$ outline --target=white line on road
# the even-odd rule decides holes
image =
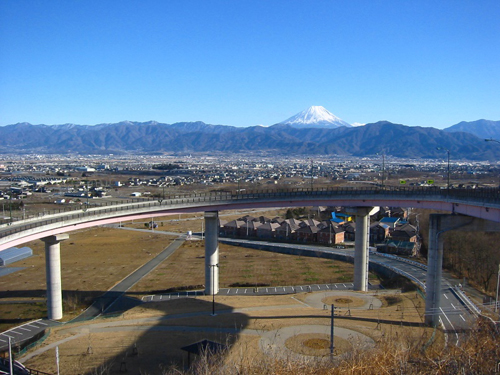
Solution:
[[[459,341],[459,337],[457,332],[455,330],[453,325],[447,315],[446,315],[441,307],[439,307],[439,308],[446,319],[450,325],[453,331],[455,331],[455,334],[457,338],[456,344],[458,345]]]
[[[451,305],[455,310],[456,308],[453,304],[452,302]]]
[[[449,299],[446,294],[443,294],[446,299]]]
[[[459,315],[465,323],[465,321],[466,321],[464,317],[460,314]]]

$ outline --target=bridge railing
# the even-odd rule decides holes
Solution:
[[[45,216],[38,217],[33,219],[9,223],[4,229],[0,229],[0,238],[23,231],[60,222],[86,219],[91,220],[96,217],[119,212],[134,211],[154,208],[158,211],[167,206],[209,202],[250,200],[259,199],[280,199],[291,198],[312,199],[324,197],[339,197],[346,196],[365,197],[385,195],[389,198],[400,197],[423,197],[437,199],[458,199],[462,201],[485,202],[492,204],[500,204],[500,193],[498,189],[442,189],[434,187],[392,187],[376,188],[337,187],[333,188],[305,188],[285,189],[251,190],[245,192],[224,190],[203,193],[181,194],[170,195],[164,198],[146,198],[130,199],[111,202],[102,200],[98,202],[92,199],[92,204],[85,203],[79,208],[65,208],[45,212]]]

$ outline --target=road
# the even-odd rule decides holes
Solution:
[[[185,240],[185,236],[181,236],[175,240],[163,251],[150,261],[136,270],[95,301],[86,311],[71,322],[85,321],[96,317],[103,313],[111,314],[131,308],[143,302],[157,301],[201,295],[203,291],[151,296],[144,297],[142,301],[124,296],[129,289],[177,250]],[[458,332],[468,328],[473,317],[468,309],[452,290],[452,286],[457,285],[461,282],[443,273],[441,288],[442,297],[440,309],[434,313],[440,316],[444,329],[452,334],[452,341],[459,344],[460,338]],[[228,288],[220,289],[219,294],[232,295],[270,295],[333,290],[348,290],[353,288],[352,282],[343,284],[317,284],[297,286],[292,286],[249,288]],[[323,253],[330,253],[346,257],[354,258],[354,250],[346,249],[335,249],[319,246],[295,244],[282,244],[271,242],[221,238],[222,241],[248,247],[258,246],[261,250],[266,250],[292,247],[307,252],[311,252],[311,256],[317,257],[318,252]],[[370,262],[381,264],[425,286],[426,276],[425,265],[392,256],[388,257],[371,252]],[[45,320],[40,320],[36,322],[31,322],[0,334],[0,350],[7,345],[8,337],[11,336],[16,343],[21,342],[31,337],[48,327],[62,323]],[[128,230],[147,231],[145,229],[122,228]],[[160,231],[156,233],[173,234]]]
[[[440,309],[434,313],[439,315],[445,330],[451,332],[457,332],[467,329],[470,325],[473,316],[469,310],[453,291],[452,287],[458,285],[460,281],[452,277],[444,272],[441,284],[441,291],[442,295]],[[425,286],[427,274],[425,265],[414,262],[401,257],[391,256],[370,252],[370,262],[380,264]],[[279,252],[279,248],[288,248],[292,247],[306,252],[310,252],[312,256],[317,257],[318,252],[323,253],[330,253],[345,257],[354,258],[354,249],[337,249],[320,246],[293,244],[294,245],[262,241],[254,241],[242,239],[236,239],[222,238],[219,240],[228,243],[237,244],[244,247],[253,247],[257,246],[264,251],[266,247],[271,252],[273,248]],[[455,339],[459,341],[459,335],[454,333]]]
[[[143,303],[139,300],[123,296],[129,289],[164,261],[175,251],[180,247],[185,240],[185,236],[180,236],[159,254],[154,258],[133,272],[100,297],[85,311],[70,322],[78,322],[90,320],[104,313],[112,313],[130,308]],[[55,326],[61,325],[62,323],[45,319],[41,319],[34,322],[30,322],[11,329],[0,334],[0,350],[7,348],[8,344],[8,338],[11,337],[13,344],[17,344],[29,339],[46,329]]]

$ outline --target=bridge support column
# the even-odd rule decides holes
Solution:
[[[441,295],[441,281],[442,273],[443,251],[443,240],[440,235],[445,231],[440,229],[441,225],[441,220],[444,215],[435,214],[431,214],[429,218],[429,235],[428,258],[428,265],[426,280],[425,322],[426,324],[432,326],[437,326],[439,319],[439,311]]]
[[[482,219],[459,215],[449,214],[431,214],[429,218],[429,235],[428,258],[426,282],[425,323],[431,326],[436,326],[439,321],[441,295],[448,286],[442,287],[441,281],[442,275],[443,251],[443,240],[440,235],[447,231],[459,229],[462,231],[473,231],[496,232],[500,231],[500,227],[499,223],[488,221]]]
[[[218,243],[219,221],[218,211],[208,211],[204,213],[205,225],[205,295],[213,295],[218,293],[219,289],[219,250]]]
[[[370,224],[369,217],[379,211],[379,207],[358,207],[354,208],[349,208],[348,212],[356,215],[355,253],[354,258],[354,291],[368,291],[368,275],[369,253],[368,249],[369,245],[369,230]]]
[[[46,279],[47,291],[47,308],[48,318],[52,320],[58,320],[63,317],[62,298],[61,268],[60,253],[60,242],[69,238],[69,234],[61,234],[47,237],[41,239],[45,244]]]

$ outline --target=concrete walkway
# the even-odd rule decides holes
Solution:
[[[297,326],[284,327],[277,330],[269,331],[261,333],[260,348],[266,354],[283,358],[299,358],[305,356],[291,350],[286,347],[286,340],[300,334],[309,334],[314,333],[330,335],[330,326],[326,325],[299,325]],[[375,346],[374,340],[367,336],[356,331],[339,327],[335,327],[334,336],[344,339],[357,344],[361,345],[361,349],[365,350]]]

